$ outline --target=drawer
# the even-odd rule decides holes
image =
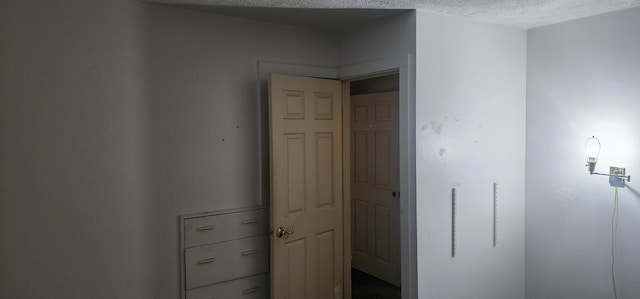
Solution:
[[[249,211],[208,216],[203,217],[189,218],[184,220],[184,238],[185,248],[243,238],[267,234],[268,230],[267,213],[265,209],[258,209]]]
[[[268,236],[260,236],[189,248],[185,250],[185,281],[186,289],[191,289],[211,284],[235,279],[268,271],[269,258],[268,249]]]
[[[251,299],[264,299],[269,297],[268,287],[269,283],[269,277],[267,273],[258,275],[221,283],[217,284],[189,290],[186,293],[186,298],[189,299]]]

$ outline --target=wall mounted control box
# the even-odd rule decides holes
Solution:
[[[612,187],[619,187],[624,188],[625,186],[625,168],[621,167],[610,166],[610,171],[609,182]]]

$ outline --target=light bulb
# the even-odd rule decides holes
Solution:
[[[600,143],[598,139],[593,136],[592,137],[587,139],[585,143],[585,149],[587,157],[587,165],[589,168],[589,172],[592,173],[595,171],[595,166],[597,162],[600,150]]]

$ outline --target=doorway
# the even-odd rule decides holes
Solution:
[[[260,62],[258,66],[259,86],[262,95],[260,119],[268,128],[266,107],[267,89],[267,76],[271,73],[285,73],[303,76],[321,78],[335,78],[343,81],[343,95],[347,95],[346,102],[350,93],[349,85],[354,84],[354,94],[362,93],[382,92],[394,89],[399,90],[399,152],[398,156],[400,160],[399,171],[400,182],[399,190],[402,195],[399,199],[400,205],[400,226],[401,278],[402,298],[415,298],[417,294],[416,274],[415,215],[415,170],[412,166],[415,160],[415,141],[413,140],[415,132],[414,97],[412,92],[414,84],[412,73],[412,56],[381,60],[334,69],[325,67],[302,66],[269,62]],[[350,298],[352,293],[351,244],[350,225],[345,225],[344,242],[344,298]],[[261,181],[263,194],[269,194],[268,173],[268,133],[265,126],[264,129],[262,153],[263,160],[262,169],[264,175]],[[345,167],[344,195],[346,204],[344,208],[345,224],[350,223],[350,191],[349,176],[350,167]],[[361,89],[358,85],[372,79],[378,82],[376,89]],[[342,143],[345,147],[345,159],[349,159],[349,137]],[[393,82],[394,88],[389,88],[380,77],[395,76],[393,80],[386,78],[386,82]],[[349,129],[346,125],[344,135],[349,135]],[[344,124],[349,124],[349,119],[343,119]],[[349,161],[345,160],[345,165],[350,165]],[[345,111],[350,106],[345,104]]]
[[[350,121],[349,125],[350,153],[349,165],[350,181],[351,220],[348,224],[351,233],[352,277],[352,298],[387,298],[392,299],[401,298],[400,234],[399,171],[398,105],[399,91],[399,75],[395,73],[387,75],[351,81],[349,105]]]

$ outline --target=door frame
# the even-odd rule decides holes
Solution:
[[[339,80],[343,81],[343,165],[350,165],[350,120],[349,81],[380,76],[393,73],[399,73],[399,167],[400,217],[401,291],[403,299],[417,298],[417,253],[415,175],[415,85],[415,62],[412,54],[408,55],[351,65],[337,68],[299,65],[261,61],[257,61],[258,87],[258,117],[260,125],[259,131],[261,142],[259,153],[261,204],[269,207],[268,162],[264,164],[265,154],[268,160],[268,137],[266,137],[266,147],[263,133],[268,131],[268,119],[264,119],[267,114],[262,113],[268,104],[268,93],[265,83],[268,74],[272,72]],[[351,299],[351,228],[350,167],[343,167],[343,208],[344,280],[344,298]]]

